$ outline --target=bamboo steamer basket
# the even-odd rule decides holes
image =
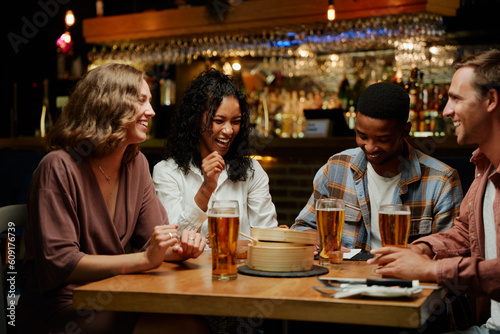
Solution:
[[[314,246],[310,245],[281,247],[271,246],[257,246],[249,245],[247,264],[249,268],[256,270],[274,272],[286,272],[307,271],[312,269],[314,265]]]
[[[285,243],[296,243],[306,245],[316,245],[317,235],[316,233],[292,230],[287,228],[276,228],[266,229],[252,228],[251,231],[251,236],[256,239],[260,241],[267,241]]]
[[[316,238],[316,234],[282,228],[268,229],[257,229],[255,228],[251,230],[251,236],[259,241],[249,245],[247,263],[248,267],[255,270],[273,272],[289,272],[306,271],[311,270],[314,266],[314,253]]]

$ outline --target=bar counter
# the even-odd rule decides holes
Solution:
[[[326,159],[330,156],[345,149],[349,148],[356,147],[356,142],[354,137],[329,137],[325,138],[303,138],[299,139],[279,138],[258,138],[255,140],[256,154],[261,155],[277,157],[288,156],[306,156]],[[476,146],[472,145],[461,146],[457,144],[455,135],[446,137],[426,137],[418,138],[412,137],[408,138],[414,147],[429,155],[436,157],[469,157]],[[39,151],[44,151],[43,143],[43,139],[39,137],[18,137],[16,138],[0,138],[0,149],[6,148]],[[160,154],[166,139],[157,138],[150,139],[141,144],[142,151],[146,154]]]
[[[314,176],[318,170],[332,155],[348,148],[356,147],[355,137],[329,137],[322,138],[285,139],[281,138],[257,138],[255,142],[256,149],[254,158],[258,160],[269,177],[269,188],[277,213],[280,224],[291,225],[311,195]],[[24,203],[31,176],[39,161],[45,153],[41,138],[29,137],[20,137],[16,138],[0,138],[0,156],[2,162],[5,187],[12,190],[11,198],[3,199],[4,205],[9,204]],[[444,137],[408,138],[413,146],[427,154],[439,159],[458,170],[462,182],[463,192],[467,191],[473,179],[474,171],[474,165],[468,161],[475,146],[461,146],[456,143],[456,137]],[[147,158],[152,172],[154,165],[162,159],[161,154],[165,139],[150,139],[141,144],[141,149]]]

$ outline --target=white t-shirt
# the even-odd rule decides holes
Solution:
[[[380,205],[387,204],[393,204],[392,201],[394,194],[396,188],[401,176],[401,173],[389,178],[378,175],[369,162],[367,163],[368,190],[370,201],[371,216],[370,227],[370,236],[371,240],[370,249],[381,247],[381,241],[379,225],[379,211]]]
[[[185,229],[199,231],[203,237],[208,235],[208,225],[207,212],[201,210],[195,202],[194,198],[204,179],[200,170],[193,165],[186,176],[172,159],[162,161],[155,165],[153,172],[153,181],[157,195],[166,209],[170,224],[175,224],[179,225],[178,232]],[[211,197],[208,208],[213,200],[238,200],[240,212],[240,231],[249,235],[252,227],[269,228],[278,227],[276,211],[269,192],[269,179],[266,173],[258,162],[252,159],[252,165],[255,172],[253,177],[248,177],[246,181],[231,182],[225,170],[220,174],[217,187]]]
[[[488,260],[497,258],[496,230],[495,225],[493,209],[493,202],[495,198],[495,188],[491,180],[488,180],[483,200],[483,222],[485,238],[485,259]],[[500,330],[500,303],[495,301],[491,300],[491,315],[485,326],[489,329]]]

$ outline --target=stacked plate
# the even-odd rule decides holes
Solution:
[[[247,264],[249,268],[256,270],[275,272],[286,272],[307,271],[312,269],[314,265],[314,251],[317,237],[316,233],[312,232],[297,231],[286,228],[260,229],[254,227],[251,231],[251,236],[259,241],[249,246]]]

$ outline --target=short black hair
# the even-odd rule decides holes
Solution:
[[[357,106],[357,111],[369,117],[377,119],[397,119],[399,124],[406,124],[408,121],[410,105],[409,95],[404,88],[396,84],[383,82],[379,82],[371,85],[363,91],[359,98]]]

